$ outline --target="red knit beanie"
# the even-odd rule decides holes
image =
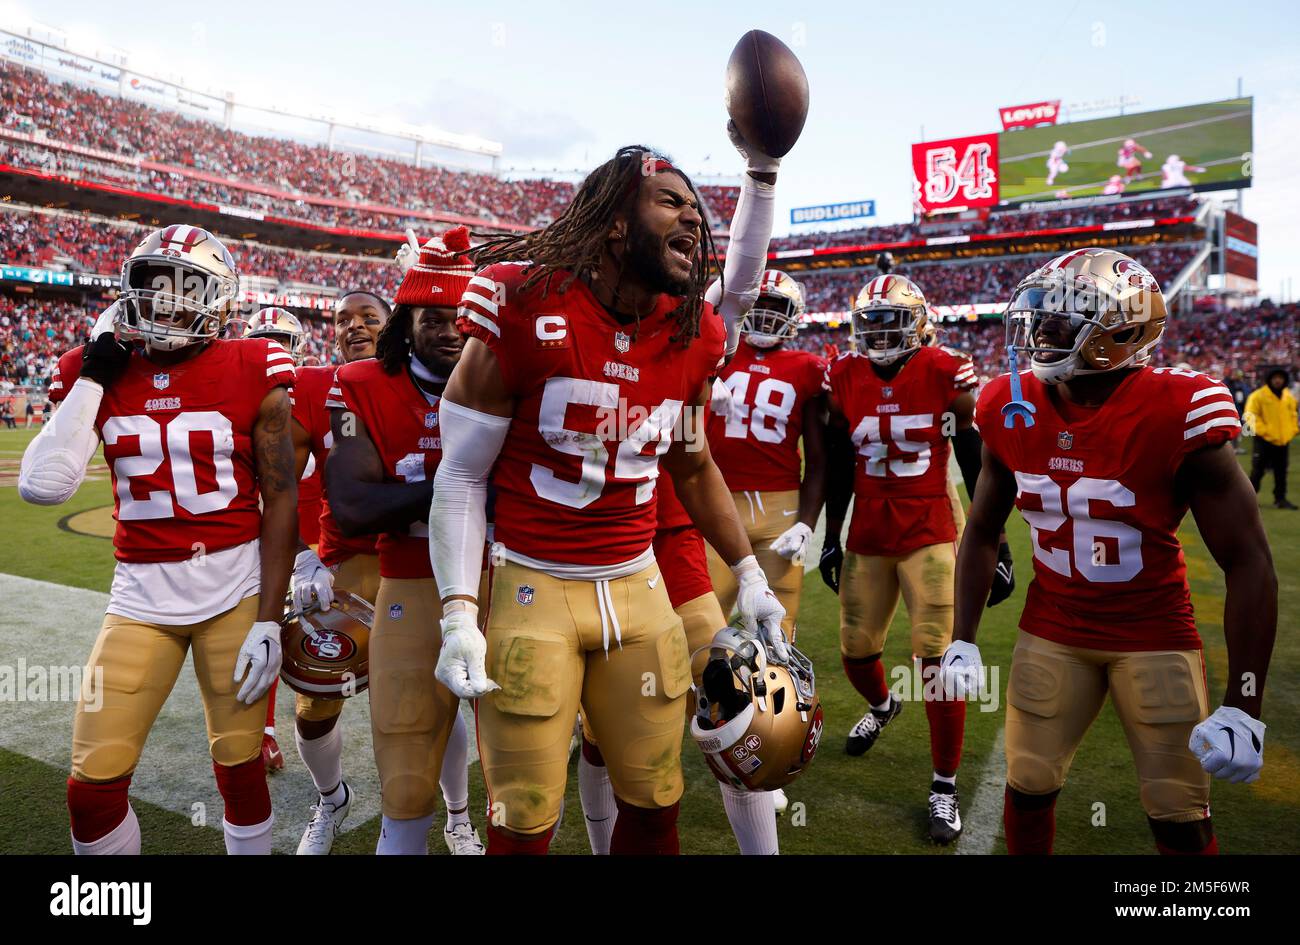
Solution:
[[[421,307],[444,306],[456,307],[474,272],[473,262],[464,253],[470,249],[469,230],[464,226],[458,226],[428,240],[420,249],[418,261],[407,272],[396,294],[395,303]]]

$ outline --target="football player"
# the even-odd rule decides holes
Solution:
[[[434,472],[443,450],[440,423],[443,388],[462,351],[454,303],[466,288],[474,268],[464,253],[469,247],[468,230],[460,226],[427,241],[399,288],[393,313],[378,336],[375,358],[351,361],[339,368],[329,399],[333,444],[325,467],[327,503],[344,536],[378,533],[379,582],[375,599],[375,622],[369,640],[369,691],[373,741],[382,794],[382,822],[377,854],[424,854],[436,807],[439,780],[449,814],[443,839],[454,854],[480,855],[484,849],[468,816],[468,739],[457,697],[435,679],[441,609],[429,556],[426,517],[431,499]]]
[[[766,270],[761,277],[757,301],[741,322],[738,351],[720,373],[718,381],[727,389],[712,400],[717,406],[708,415],[707,430],[711,452],[730,489],[733,500],[764,573],[786,612],[782,631],[793,640],[804,572],[803,563],[824,498],[823,381],[827,364],[815,354],[785,347],[796,335],[805,308],[802,287],[782,271]],[[732,611],[737,585],[724,561],[710,547],[708,557],[710,577],[725,613]],[[801,457],[799,445],[802,435],[805,455]]]
[[[1142,169],[1142,160],[1137,155],[1140,150],[1146,160],[1153,157],[1152,153],[1134,139],[1130,138],[1125,140],[1122,146],[1117,152],[1117,166],[1125,171],[1124,179],[1126,181],[1139,175]]]
[[[462,299],[460,326],[470,339],[441,406],[445,448],[430,516],[432,551],[446,613],[437,675],[461,696],[478,698],[479,742],[491,808],[489,853],[544,853],[559,814],[571,725],[580,703],[607,765],[618,813],[609,847],[613,853],[676,853],[682,731],[691,673],[687,639],[666,591],[651,544],[656,528],[655,489],[660,456],[692,521],[731,565],[739,583],[738,609],[783,657],[782,608],[768,586],[710,454],[698,414],[726,347],[724,323],[703,298],[712,248],[697,192],[684,173],[646,147],[625,147],[585,179],[565,213],[540,232],[487,243],[476,260],[484,265]],[[736,319],[756,291],[770,233],[776,161],[755,151],[730,129],[749,162],[726,262],[722,310]],[[496,490],[491,601],[484,640],[475,620],[488,473]]]
[[[238,298],[238,274],[230,253],[214,236],[198,227],[175,225],[148,234],[123,265],[120,300],[98,321],[92,342],[62,355],[51,388],[51,399],[64,405],[23,455],[19,492],[28,502],[58,504],[73,496],[101,440],[114,483],[116,567],[107,612],[87,667],[102,676],[98,707],[79,700],[74,721],[72,763],[67,794],[74,850],[79,854],[140,853],[140,828],[128,799],[129,784],[149,732],[191,649],[203,701],[216,782],[225,802],[223,825],[227,852],[270,854],[273,817],[261,752],[266,695],[280,667],[280,625],[297,533],[296,495],[288,390],[295,374],[290,353],[263,339],[228,341],[218,337]]]
[[[291,582],[295,608],[303,609],[314,603],[327,609],[333,601],[335,584],[373,603],[379,586],[379,568],[374,535],[344,537],[323,498],[323,471],[332,439],[327,399],[336,369],[329,365],[297,368],[293,398],[293,437],[297,466],[301,470],[299,514],[300,541]],[[342,771],[342,735],[336,726],[345,700],[313,697],[295,693],[295,742],[320,796],[296,851],[302,855],[327,855],[349,811],[353,796]],[[392,311],[384,299],[365,290],[343,293],[334,304],[333,323],[337,353],[341,363],[374,357],[376,339]],[[292,345],[294,323],[281,316],[263,322],[253,319],[248,335],[281,333]],[[313,505],[302,500],[314,481],[317,500]]]
[[[947,477],[950,438],[969,493],[979,473],[980,440],[972,425],[976,379],[972,361],[921,341],[929,318],[922,289],[905,277],[886,273],[871,280],[858,295],[851,316],[855,349],[832,362],[827,371],[833,443],[828,468],[826,539],[821,561],[823,578],[841,597],[841,658],[849,680],[868,703],[868,710],[848,734],[846,752],[857,757],[870,750],[886,726],[901,712],[903,702],[889,691],[881,659],[887,635],[901,595],[910,618],[912,652],[921,662],[921,679],[931,682],[952,632],[953,570],[959,529]],[[923,688],[933,764],[929,793],[930,838],[946,845],[962,832],[956,782],[964,731],[965,703],[941,698],[929,684]],[[854,499],[846,554],[839,541],[849,495]],[[994,588],[991,604],[1007,596],[1010,587]]]
[[[984,438],[983,467],[957,563],[955,636],[942,661],[943,685],[955,695],[978,691],[983,673],[976,638],[984,593],[996,562],[996,534],[1014,503],[1029,524],[1035,563],[1007,685],[1005,833],[1009,853],[1051,853],[1055,829],[1054,806],[1078,746],[1109,694],[1134,756],[1143,808],[1161,853],[1217,853],[1209,808],[1211,774],[1237,783],[1259,778],[1265,728],[1259,713],[1276,626],[1277,582],[1253,491],[1230,445],[1241,429],[1231,392],[1215,379],[1189,370],[1149,367],[1146,360],[1165,328],[1166,304],[1155,278],[1132,258],[1114,250],[1089,248],[1062,255],[1022,280],[1013,295],[1005,318],[1012,373],[999,376],[982,391],[976,413]],[[1205,671],[1177,530],[1190,507],[1207,550],[1224,570],[1227,591],[1223,620],[1228,652],[1228,681],[1222,706],[1210,714]],[[1029,355],[1031,370],[1014,374],[1020,352]]]
[[[302,367],[306,336],[300,321],[292,312],[277,306],[259,310],[249,321],[243,338],[265,338],[278,344],[291,354],[295,368],[295,386],[297,394],[291,393],[291,402],[296,413],[296,396],[301,394],[303,371]],[[321,493],[319,470],[309,461],[306,468],[300,472],[298,484],[299,547],[315,545],[318,540]],[[267,698],[267,713],[261,755],[269,774],[284,767],[284,759],[276,738],[275,721],[275,708],[279,679],[272,683]]]

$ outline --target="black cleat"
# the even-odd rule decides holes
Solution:
[[[943,845],[949,845],[961,835],[962,827],[959,810],[958,793],[955,786],[939,781],[934,781],[931,786],[929,798],[929,811],[930,837],[933,842]]]
[[[1279,501],[1275,502],[1275,508],[1285,510],[1296,510],[1298,507],[1288,500],[1284,499]]]
[[[902,705],[901,700],[891,695],[890,707],[882,712],[871,708],[851,730],[846,741],[845,750],[849,756],[860,756],[866,753],[874,744],[884,727],[901,713]]]

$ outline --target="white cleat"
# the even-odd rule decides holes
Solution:
[[[783,790],[778,788],[771,792],[774,804],[775,812],[776,816],[779,817],[785,814],[789,805],[789,801]]]
[[[457,823],[454,827],[444,829],[443,836],[448,849],[452,855],[485,855],[485,848],[480,840],[476,830],[470,822]]]
[[[350,788],[345,783],[346,797],[343,803],[337,807],[321,802],[312,806],[313,815],[301,839],[296,851],[297,855],[328,855],[344,821],[349,813],[353,795]]]

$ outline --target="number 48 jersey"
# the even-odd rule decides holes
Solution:
[[[252,434],[264,397],[277,386],[291,387],[295,378],[292,357],[278,345],[263,338],[210,341],[200,353],[180,363],[162,367],[133,352],[123,373],[105,392],[95,422],[111,473],[115,495],[115,555],[120,562],[144,563],[178,561],[230,548],[259,538],[261,520]],[[50,400],[60,402],[79,377],[84,351],[80,346],[61,356],[50,390]]]
[[[986,386],[977,404],[977,422],[986,448],[1016,477],[1018,507],[1029,525],[1035,571],[1019,626],[1027,632],[1068,646],[1127,651],[1199,648],[1182,549],[1176,532],[1190,506],[1175,488],[1175,475],[1187,454],[1237,438],[1242,427],[1230,392],[1220,382],[1200,373],[1164,368],[1134,370],[1100,407],[1067,404],[1028,371],[1021,375],[1023,396],[1036,407],[1035,426],[1006,429],[1000,410],[1010,399],[1008,374]]]

